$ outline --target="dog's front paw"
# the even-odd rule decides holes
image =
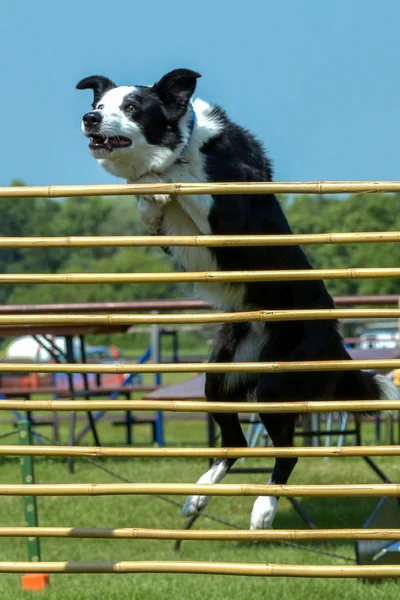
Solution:
[[[156,204],[163,206],[171,201],[170,195],[166,194],[140,194],[140,198],[142,198],[148,202]],[[164,180],[158,175],[153,174],[151,175],[147,175],[134,182],[138,184],[165,184],[165,180]]]
[[[156,233],[160,228],[162,222],[163,216],[163,206],[159,204],[149,201],[142,197],[138,198],[138,209],[140,213],[142,221],[146,228],[152,233]]]
[[[212,498],[209,496],[188,496],[182,509],[182,516],[186,517],[190,517],[198,515],[208,504]]]
[[[277,511],[277,507],[278,501],[276,497],[271,497],[259,496],[255,502],[253,508],[250,521],[250,530],[270,529]]]
[[[170,202],[172,198],[168,195],[155,194],[157,195],[151,195],[139,196],[148,202],[163,206]]]

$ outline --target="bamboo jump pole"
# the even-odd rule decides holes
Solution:
[[[215,363],[184,363],[118,364],[80,363],[62,363],[58,364],[38,363],[0,363],[0,373],[21,373],[25,372],[32,373],[106,373],[121,374],[136,373],[226,373],[234,372],[247,373],[264,373],[332,371],[356,371],[362,369],[382,369],[387,368],[394,369],[400,367],[400,358],[395,359],[353,360],[318,361],[257,362]]]
[[[385,565],[373,566],[299,565],[243,563],[201,562],[136,561],[105,561],[103,562],[0,562],[0,573],[114,573],[118,574],[131,573],[174,573],[255,576],[284,577],[341,578],[358,578],[369,579],[396,578],[400,577],[400,566]]]
[[[400,497],[400,484],[389,483],[383,484],[346,484],[310,485],[240,484],[192,484],[170,483],[82,483],[80,484],[0,484],[0,496],[99,496],[122,495],[186,495],[227,496],[265,496],[286,497],[290,496],[311,497],[379,497],[383,496]]]
[[[170,246],[217,247],[282,246],[327,244],[372,243],[400,242],[400,232],[362,232],[309,234],[275,235],[228,235],[222,236],[212,235],[190,236],[58,236],[0,237],[0,248],[53,248],[62,247],[71,248],[94,247],[147,247]]]
[[[400,278],[400,268],[349,268],[345,269],[271,270],[236,271],[184,272],[140,273],[72,273],[50,274],[0,274],[0,284],[85,284],[160,283],[231,283],[277,281],[310,281],[324,279],[337,279]]]
[[[0,198],[32,198],[39,197],[56,198],[65,197],[111,195],[141,195],[164,194],[170,195],[209,194],[215,195],[234,194],[283,194],[290,193],[329,194],[352,193],[374,193],[383,192],[396,193],[400,192],[400,181],[312,181],[310,182],[256,182],[196,183],[130,184],[86,185],[40,186],[22,186],[0,187]]]
[[[255,402],[223,402],[154,400],[150,401],[134,400],[38,400],[0,400],[0,411],[16,410],[29,411],[39,410],[44,411],[58,411],[65,412],[72,411],[119,410],[181,412],[194,413],[260,413],[264,414],[277,413],[318,413],[338,411],[357,412],[391,411],[400,410],[400,400],[382,400],[356,401],[352,400],[336,401],[308,401],[259,403]]]
[[[88,528],[66,527],[0,527],[0,538],[10,537],[11,538],[30,537],[96,539],[145,539],[168,540],[225,541],[247,541],[274,542],[297,541],[350,541],[400,540],[400,529],[341,529],[303,530],[186,530],[164,529],[128,528]]]
[[[361,318],[400,318],[400,308],[394,309],[340,309],[290,310],[272,311],[264,310],[241,312],[192,313],[152,314],[139,315],[135,314],[46,314],[0,315],[0,326],[5,325],[103,325],[101,326],[148,324],[174,324],[203,323],[248,322],[266,322],[308,320],[327,320]]]
[[[64,456],[104,458],[102,457],[149,458],[259,458],[314,457],[355,457],[378,456],[400,456],[400,445],[377,446],[331,447],[295,447],[291,448],[283,447],[239,448],[184,448],[176,447],[160,448],[118,447],[112,448],[106,447],[74,446],[46,446],[32,445],[28,446],[14,445],[0,445],[0,456],[52,456],[57,457]]]

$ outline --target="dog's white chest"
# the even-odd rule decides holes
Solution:
[[[164,211],[162,224],[163,234],[170,236],[197,236],[202,235],[202,233],[191,217],[182,207],[178,200],[175,199],[164,207]],[[209,249],[204,247],[184,246],[180,247],[171,247],[171,251],[174,258],[186,271],[210,271],[217,270],[217,264],[213,255]]]
[[[197,225],[194,220],[197,215],[190,216],[183,207],[185,203],[180,204],[176,198],[164,208],[163,225],[163,234],[168,235],[175,235],[196,236],[204,234],[207,223],[208,214],[203,214],[203,222],[199,220],[202,230]],[[195,286],[200,296],[214,306],[224,309],[240,310],[244,309],[245,286],[240,283],[235,284],[215,283],[203,283]],[[209,248],[201,247],[171,247],[171,252],[174,259],[186,272],[206,272],[220,270],[215,256]],[[208,197],[201,197],[202,198],[205,205]],[[198,195],[195,201],[199,202]]]

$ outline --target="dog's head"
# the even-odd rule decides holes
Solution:
[[[82,117],[82,131],[90,139],[89,148],[91,153],[107,170],[124,177],[128,176],[121,165],[137,163],[139,171],[146,167],[155,168],[163,155],[163,160],[179,155],[180,149],[185,143],[185,125],[189,118],[189,103],[195,89],[199,73],[186,69],[178,69],[168,73],[159,81],[150,87],[140,86],[117,86],[108,78],[101,76],[90,76],[77,83],[77,89],[92,89],[94,94],[92,109]],[[139,166],[143,161],[149,164]]]

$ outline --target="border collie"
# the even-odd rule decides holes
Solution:
[[[232,121],[222,109],[199,99],[192,100],[199,74],[189,69],[177,69],[168,73],[152,86],[116,86],[108,77],[92,76],[79,81],[77,89],[93,89],[94,97],[91,111],[82,116],[82,131],[89,140],[89,152],[107,171],[132,183],[197,182],[271,182],[272,167],[261,145],[252,134]],[[138,207],[144,224],[150,232],[164,235],[289,234],[293,233],[275,195],[227,195],[218,196],[204,195],[178,196],[159,195],[138,197]],[[398,398],[397,390],[385,377],[366,371],[338,372],[303,373],[213,373],[206,376],[206,397],[210,400],[235,400],[252,397],[260,401],[340,400]],[[224,324],[217,335],[210,360],[214,362],[350,360],[335,321],[304,321],[290,322]],[[200,295],[215,306],[227,311],[247,311],[261,309],[330,309],[335,306],[323,282],[319,281],[252,282],[248,283],[206,283],[198,286]],[[300,246],[281,247],[219,248],[172,248],[166,249],[183,269],[189,271],[286,269],[311,269],[310,263]],[[297,414],[259,414],[275,446],[292,446]],[[247,444],[236,414],[213,414],[221,430],[222,447],[243,447]],[[277,509],[277,498],[267,496],[256,499],[251,516],[251,529],[270,528]],[[275,484],[286,484],[297,462],[297,458],[277,458],[269,482]],[[235,459],[218,459],[197,483],[219,483],[234,463]],[[186,517],[198,514],[209,502],[210,496],[190,496],[186,501],[183,512]]]

